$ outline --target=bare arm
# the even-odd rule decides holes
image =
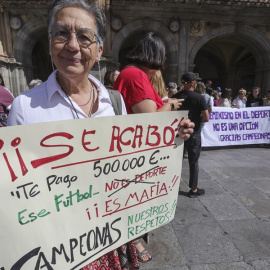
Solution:
[[[218,103],[217,107],[218,106],[222,106],[223,102],[222,98],[219,98]]]
[[[167,103],[166,103],[159,109],[156,108],[156,103],[150,99],[146,99],[132,106],[132,109],[133,113],[143,113],[154,112],[171,111],[172,105],[171,107],[170,103],[176,104],[174,105],[175,109],[173,110],[177,110],[177,107],[181,105],[183,100],[181,99],[169,99]],[[194,123],[189,120],[188,118],[181,122],[181,126],[179,134],[182,139],[187,140],[194,131]]]
[[[132,106],[132,109],[133,113],[141,113],[160,112],[167,111],[178,110],[176,109],[182,105],[182,103],[183,99],[169,99],[161,108],[157,109],[157,105],[156,104],[153,100],[149,99],[146,99]],[[173,106],[171,105],[172,102]],[[172,108],[173,107],[173,110]]]
[[[201,122],[208,122],[209,120],[209,115],[208,110],[204,110],[203,112],[202,110],[201,117]]]

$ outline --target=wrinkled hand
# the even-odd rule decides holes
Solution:
[[[183,120],[180,124],[179,136],[185,140],[189,139],[191,133],[192,134],[194,131],[195,124],[194,123],[190,121],[190,119],[186,118],[188,119]]]

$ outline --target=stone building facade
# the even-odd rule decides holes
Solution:
[[[214,87],[218,86],[231,88],[235,94],[239,88],[243,87],[250,91],[254,85],[260,86],[264,95],[270,88],[270,0],[264,0],[142,0],[100,0],[95,2],[105,7],[108,21],[107,32],[101,64],[101,77],[103,76],[108,66],[117,66],[121,68],[126,64],[125,57],[140,37],[149,31],[157,33],[163,40],[166,46],[167,58],[166,69],[163,73],[166,82],[173,81],[180,83],[182,72],[189,71],[197,72],[204,79],[211,79]],[[28,89],[28,84],[33,77],[45,80],[53,69],[48,51],[47,10],[50,0],[27,1],[23,0],[2,0],[0,15],[0,72],[4,77],[7,87],[16,95]],[[94,67],[93,75],[99,76],[98,68]]]

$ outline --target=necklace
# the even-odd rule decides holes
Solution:
[[[89,97],[88,101],[84,104],[80,105],[79,103],[78,106],[85,106],[90,102],[91,96],[91,89],[89,92]],[[93,91],[93,86],[92,89]],[[91,85],[92,87],[92,84]]]
[[[91,118],[92,112],[93,107],[95,102],[95,98],[96,88],[94,87],[93,86],[91,82],[90,81],[92,88],[92,102],[88,115],[89,118]]]
[[[91,95],[92,97],[92,103],[89,110],[88,117],[91,118],[92,112],[93,107],[95,102],[95,93],[96,89],[93,85],[91,81],[90,82],[92,90],[91,92],[90,90],[90,95],[89,99],[86,103],[82,105],[77,105],[79,106],[83,106],[87,105],[90,101],[91,99]],[[70,98],[65,91],[64,92],[68,99],[78,119],[79,119],[79,117],[77,111],[74,106],[73,102]],[[92,96],[91,94],[92,91]]]

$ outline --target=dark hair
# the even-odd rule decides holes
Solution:
[[[116,69],[118,68],[109,68],[106,72],[104,76],[104,85],[106,86],[110,86],[112,87],[114,83],[113,78],[115,72],[120,70]]]
[[[127,55],[127,59],[130,63],[142,65],[147,67],[151,69],[155,69],[159,70],[164,68],[164,64],[166,59],[165,54],[165,45],[160,37],[159,37],[154,33],[150,32],[145,35],[137,44],[133,50]]]
[[[0,85],[5,87],[4,81],[2,76],[0,72],[0,81],[1,79]]]
[[[252,89],[251,96],[253,96],[253,90],[258,90],[259,91],[258,96],[259,99],[261,96],[261,91],[260,87],[256,86],[255,85]]]
[[[228,88],[226,88],[222,91],[221,98],[226,99],[224,98],[230,99],[231,98],[231,94],[232,90]]]
[[[206,87],[206,93],[211,96],[213,93],[213,88],[209,87]]]
[[[256,86],[255,86],[252,88],[252,91],[258,89],[260,93],[261,88],[260,90],[260,87]]]
[[[86,11],[93,16],[96,26],[96,34],[100,42],[103,43],[103,40],[106,34],[106,17],[104,12],[101,6],[99,6],[94,3],[89,4],[87,0],[53,0],[49,8],[48,21],[49,19],[49,36],[50,34],[52,25],[54,24],[55,19],[58,12],[65,8],[69,7],[73,7],[82,9]]]

